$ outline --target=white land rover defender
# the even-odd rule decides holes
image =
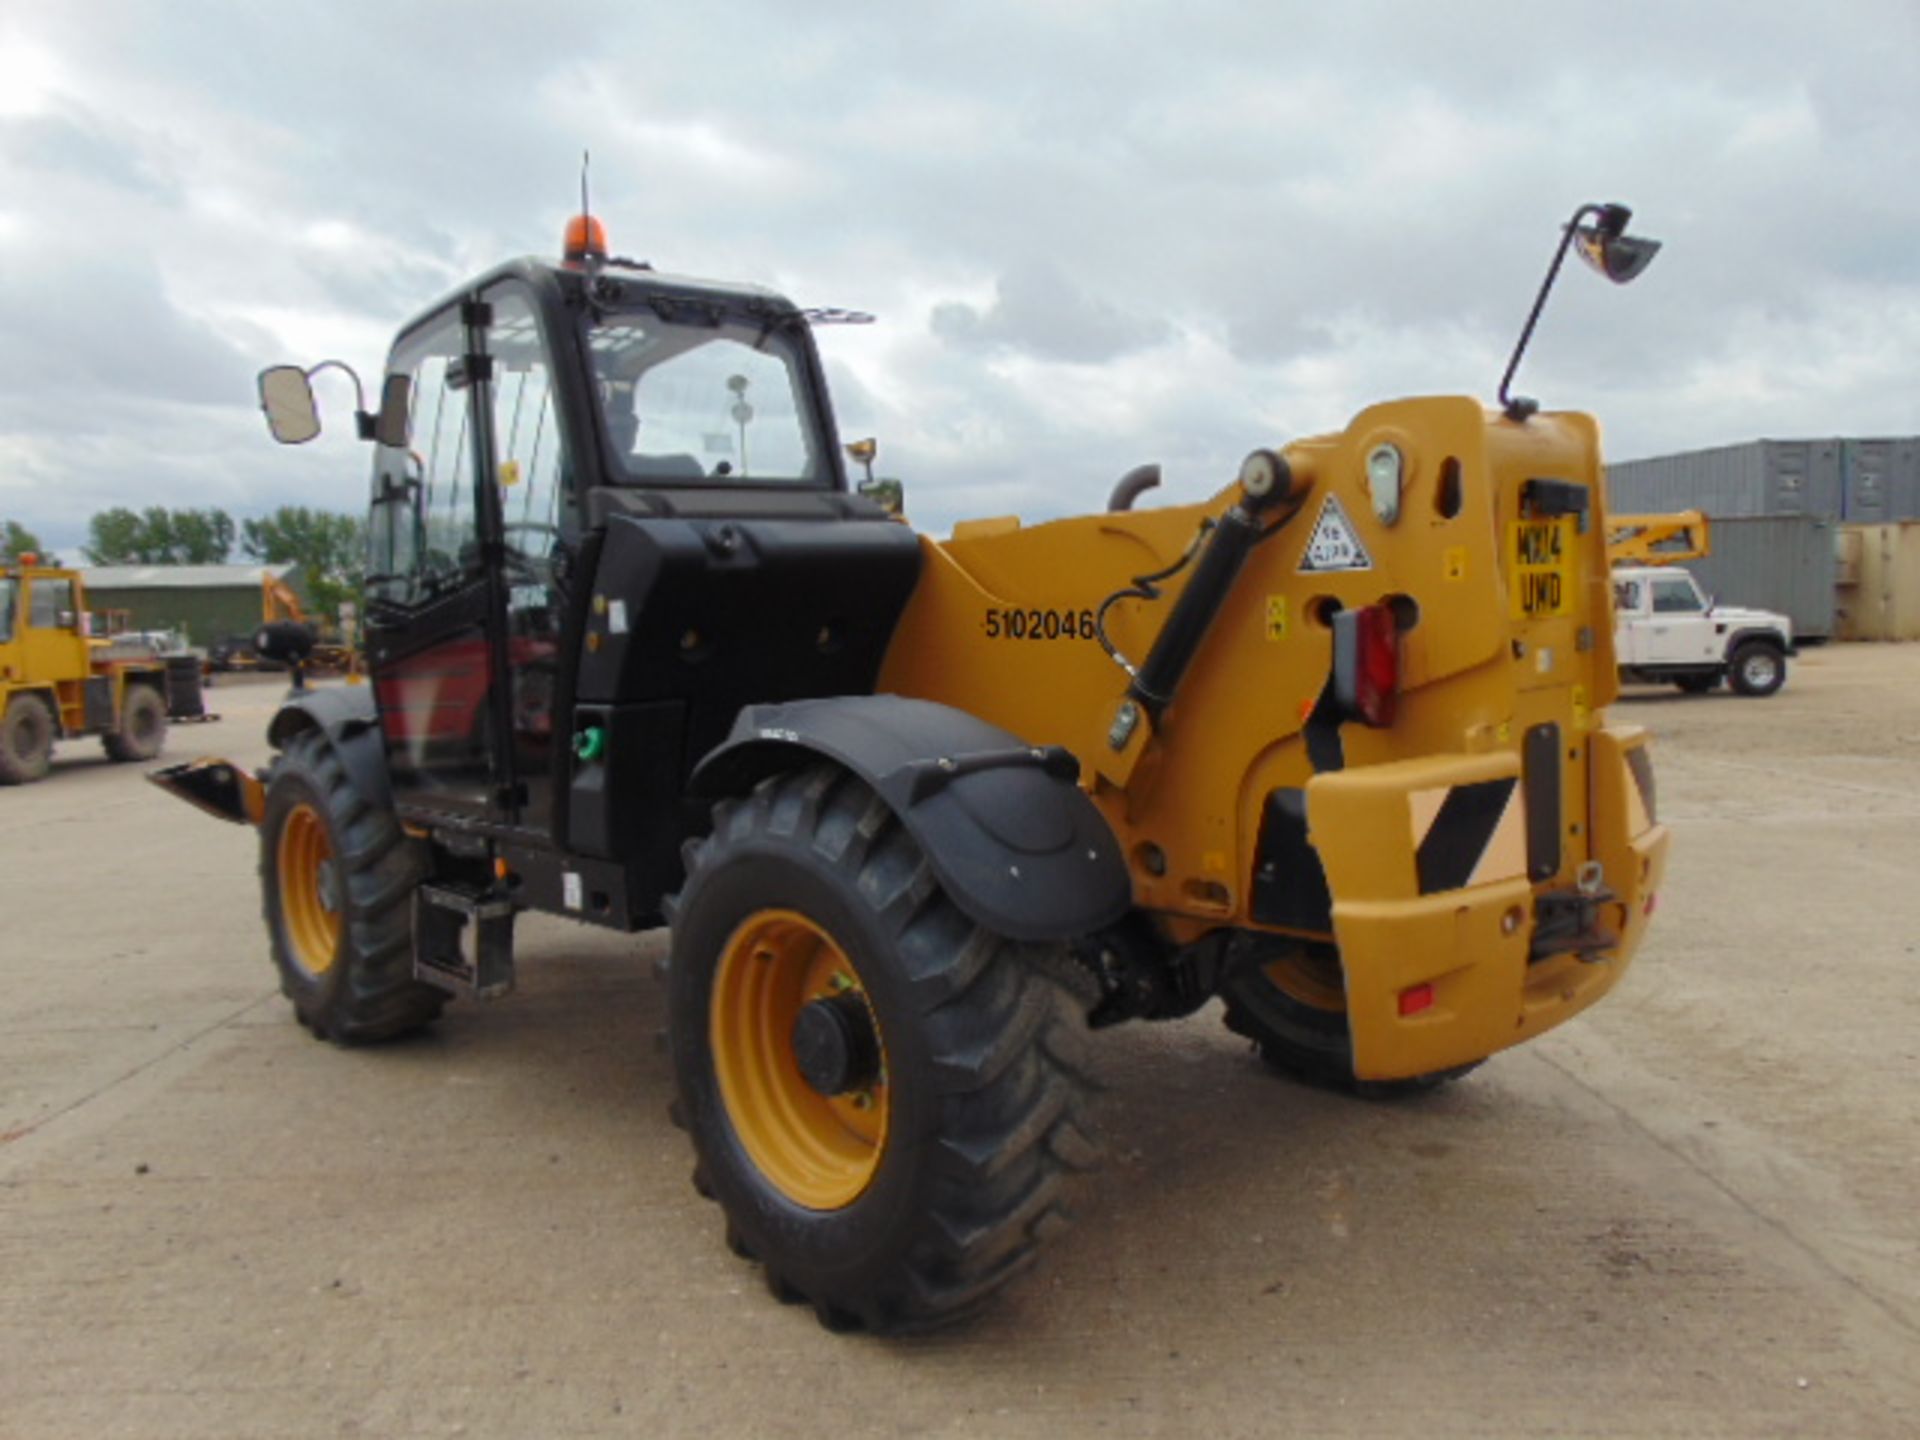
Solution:
[[[1790,619],[1778,613],[1721,605],[1702,593],[1692,576],[1680,568],[1618,568],[1612,572],[1616,617],[1615,647],[1622,680],[1672,684],[1689,693],[1707,693],[1726,680],[1742,696],[1768,696],[1780,689],[1786,678],[1786,658],[1796,653]]]

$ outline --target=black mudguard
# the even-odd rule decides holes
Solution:
[[[270,722],[267,739],[276,750],[282,749],[296,735],[308,729],[319,729],[339,755],[355,789],[373,805],[390,808],[393,802],[384,744],[380,732],[374,694],[370,685],[353,685],[310,691],[288,699]]]
[[[1772,645],[1790,657],[1798,655],[1797,644],[1790,644],[1778,630],[1761,627],[1746,627],[1733,632],[1724,649],[1728,656],[1742,644],[1755,640]]]
[[[1121,851],[1102,815],[1076,785],[1080,764],[1062,747],[1032,747],[1011,733],[949,706],[891,695],[867,695],[748,707],[740,714],[727,740],[705,757],[692,775],[692,792],[709,798],[745,792],[764,777],[824,756],[870,783],[921,846],[938,879],[959,908],[978,924],[1017,941],[1053,941],[1086,935],[1117,922],[1131,906],[1131,885]]]

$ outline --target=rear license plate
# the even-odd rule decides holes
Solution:
[[[1531,620],[1569,616],[1574,613],[1573,568],[1576,518],[1570,515],[1546,519],[1526,519],[1512,522],[1510,530],[1510,576],[1513,618]]]

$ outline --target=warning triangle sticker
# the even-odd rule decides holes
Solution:
[[[1297,572],[1306,573],[1371,570],[1372,562],[1336,495],[1328,494],[1307,544]]]

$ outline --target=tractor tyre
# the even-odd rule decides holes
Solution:
[[[1274,1069],[1307,1083],[1366,1099],[1389,1100],[1427,1092],[1475,1070],[1479,1062],[1403,1079],[1384,1081],[1359,1079],[1354,1072],[1352,1045],[1347,1020],[1343,973],[1330,947],[1295,946],[1263,963],[1242,965],[1231,970],[1221,986],[1227,1028],[1251,1041],[1263,1060]]]
[[[1072,973],[1063,955],[1006,940],[969,920],[940,886],[919,846],[878,795],[842,768],[822,764],[765,779],[750,795],[718,805],[712,836],[689,850],[687,885],[669,908],[673,926],[667,975],[669,1044],[678,1095],[672,1117],[691,1132],[697,1189],[722,1207],[730,1249],[764,1266],[769,1289],[783,1301],[810,1304],[828,1329],[896,1333],[930,1329],[969,1316],[1033,1260],[1040,1245],[1065,1226],[1099,1155],[1086,1114],[1090,1083],[1083,1072],[1084,1010],[1048,969]]]
[[[1741,696],[1755,698],[1771,696],[1782,687],[1786,678],[1786,657],[1779,646],[1764,640],[1751,640],[1739,645],[1729,658],[1728,678],[1732,689]]]
[[[358,792],[334,751],[318,731],[306,731],[291,739],[269,775],[260,832],[263,911],[282,988],[301,1022],[318,1038],[346,1045],[387,1040],[424,1027],[438,1016],[447,996],[413,977],[412,905],[428,867],[417,843],[405,836],[395,815]]]
[[[0,784],[11,785],[25,784],[44,778],[50,767],[54,734],[53,714],[46,702],[38,694],[22,693],[13,696],[0,720]]]
[[[167,730],[167,717],[165,701],[160,692],[151,685],[128,685],[124,692],[118,728],[102,737],[103,746],[109,758],[117,762],[149,761],[159,755],[164,747]]]
[[[1709,693],[1719,688],[1723,678],[1719,673],[1683,676],[1673,682],[1682,693],[1697,695]]]

